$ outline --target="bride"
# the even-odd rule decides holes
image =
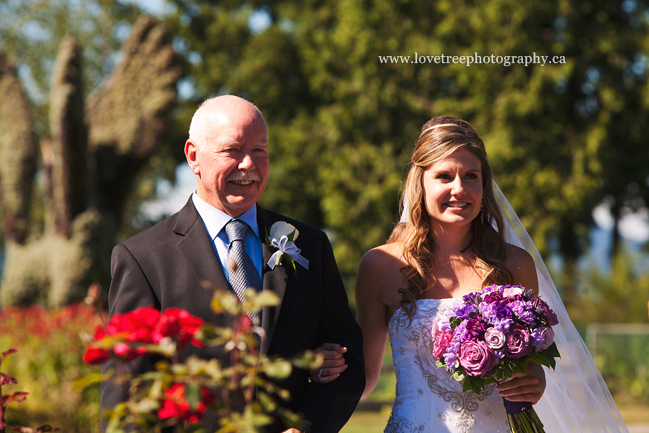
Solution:
[[[616,407],[584,344],[571,322],[537,251],[513,211],[492,179],[484,144],[475,130],[465,121],[447,116],[433,118],[424,125],[412,156],[403,199],[403,215],[386,244],[370,250],[362,258],[357,275],[356,292],[357,319],[363,332],[366,375],[365,398],[374,389],[378,380],[388,335],[390,339],[397,383],[395,400],[385,432],[438,432],[485,433],[510,431],[502,399],[532,402],[547,432],[627,432]],[[534,290],[557,312],[560,324],[554,327],[555,339],[561,355],[554,372],[532,363],[525,374],[516,374],[511,380],[489,385],[482,393],[462,392],[462,384],[454,380],[444,368],[437,368],[432,353],[432,323],[460,297],[492,284],[516,284]],[[319,370],[320,382],[335,380],[342,370],[333,368]],[[341,365],[331,360],[324,365]],[[325,351],[325,359],[333,359]]]

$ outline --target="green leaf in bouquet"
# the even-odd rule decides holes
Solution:
[[[527,370],[528,362],[528,360],[526,356],[525,358],[513,360],[512,361],[514,365],[513,370],[514,371],[512,372],[525,374]]]
[[[93,384],[100,383],[102,379],[101,373],[93,373],[81,378],[74,381],[72,385],[72,391],[77,392],[83,390]]]
[[[545,353],[545,351],[539,353],[533,352],[527,355],[528,359],[537,363],[554,369],[556,365],[556,361],[554,357]]]
[[[459,382],[464,380],[466,376],[463,372],[458,369],[452,374],[452,378],[457,381]]]
[[[488,381],[483,378],[479,377],[469,376],[467,375],[463,384],[463,393],[471,389],[475,394],[479,394],[482,390],[483,391]]]
[[[559,358],[561,357],[559,351],[555,342],[553,342],[550,346],[541,352],[541,353],[546,354],[555,358]]]

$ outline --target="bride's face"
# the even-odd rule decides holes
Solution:
[[[425,170],[422,181],[426,208],[433,221],[443,225],[450,224],[468,224],[479,215],[482,198],[482,174],[480,160],[467,149],[460,149],[445,159],[430,166]]]

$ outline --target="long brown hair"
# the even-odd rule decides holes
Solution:
[[[423,125],[421,134],[415,145],[402,199],[402,209],[407,202],[408,221],[404,223],[397,223],[387,243],[400,242],[404,244],[402,258],[407,264],[403,269],[409,287],[398,290],[403,295],[400,305],[411,318],[416,310],[416,300],[420,299],[427,287],[427,277],[431,277],[435,283],[435,271],[436,265],[433,255],[435,244],[432,234],[431,219],[426,209],[422,180],[424,172],[431,165],[448,157],[459,149],[467,149],[480,160],[483,186],[483,206],[481,212],[472,222],[473,238],[471,248],[476,257],[476,266],[485,271],[486,275],[483,279],[483,287],[492,284],[511,284],[514,276],[504,265],[508,248],[504,239],[504,225],[503,218],[494,196],[492,184],[492,176],[484,144],[476,130],[466,121],[448,116],[440,116],[433,118]]]

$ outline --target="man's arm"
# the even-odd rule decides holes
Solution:
[[[111,261],[111,271],[112,279],[108,299],[110,316],[119,313],[124,313],[143,306],[152,305],[159,307],[159,303],[137,261],[125,245],[119,243],[113,250]],[[112,361],[105,362],[102,366],[102,376],[112,371],[112,377],[106,381],[102,380],[100,394],[101,421],[100,428],[102,432],[107,428],[103,413],[106,408],[112,408],[128,398],[127,389],[115,382],[117,375],[126,374],[135,374],[145,371],[150,368],[144,356],[135,361],[123,364],[123,371]]]
[[[362,334],[358,325],[349,308],[344,285],[336,264],[331,246],[325,234],[323,232],[322,299],[317,336],[317,345],[329,342],[338,344],[347,348],[344,358],[348,368],[335,380],[327,384],[310,383],[299,408],[308,422],[307,433],[327,433],[338,432],[345,424],[355,409],[365,387],[365,379],[363,359]]]

